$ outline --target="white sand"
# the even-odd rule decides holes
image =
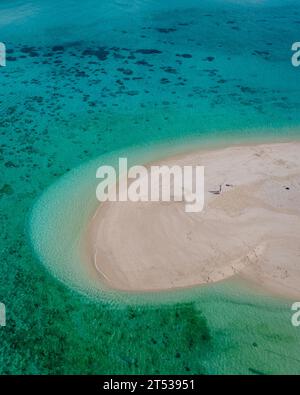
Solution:
[[[215,282],[236,276],[246,280],[266,291],[291,298],[300,298],[300,142],[240,146],[205,152],[199,151],[161,161],[159,164],[200,165],[205,167],[205,210],[199,213],[185,213],[184,202],[159,203],[155,202],[107,202],[100,205],[89,227],[88,234],[88,245],[91,264],[95,266],[100,280],[115,289],[133,291],[165,290]],[[217,195],[210,192],[218,189],[222,184],[222,192]]]

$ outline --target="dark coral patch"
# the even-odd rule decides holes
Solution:
[[[137,52],[135,53],[139,53],[147,55],[148,54],[159,54],[163,53],[159,50],[155,49],[140,49],[135,51]]]
[[[104,47],[99,47],[99,48],[95,50],[89,49],[85,50],[83,53],[84,56],[95,56],[100,60],[106,60],[109,54],[109,51]]]
[[[176,54],[177,57],[188,58],[192,58],[192,55],[190,54]]]
[[[178,29],[174,28],[158,28],[157,31],[159,31],[161,33],[169,33],[174,32]]]

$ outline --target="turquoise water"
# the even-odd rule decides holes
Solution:
[[[297,354],[300,337],[300,330],[291,326],[291,302],[255,295],[244,287],[220,285],[194,293],[193,298],[173,299],[167,303],[139,304],[134,303],[110,304],[93,300],[56,279],[33,251],[28,235],[28,219],[36,199],[61,176],[92,159],[117,149],[141,144],[144,150],[156,143],[178,144],[178,139],[188,140],[237,142],[243,139],[287,139],[299,137],[299,88],[300,70],[293,68],[290,61],[292,42],[299,41],[300,7],[296,1],[216,1],[177,0],[105,1],[87,0],[84,5],[74,0],[2,1],[0,5],[0,39],[8,48],[7,68],[0,68],[1,95],[0,100],[1,165],[3,169],[0,185],[1,227],[0,301],[7,305],[7,326],[0,329],[0,370],[2,374],[21,373],[243,373],[251,374],[300,373],[300,359]]]

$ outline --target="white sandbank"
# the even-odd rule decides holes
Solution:
[[[98,279],[113,289],[131,291],[159,291],[211,283],[224,280],[236,276],[270,293],[291,298],[300,298],[300,142],[235,146],[221,149],[192,152],[163,160],[154,164],[205,166],[205,204],[204,211],[197,213],[185,213],[184,202],[107,202],[100,204],[88,227],[87,236],[89,264],[95,266]],[[215,194],[211,192],[219,190],[221,184],[221,194]]]

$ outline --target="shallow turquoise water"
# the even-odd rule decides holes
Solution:
[[[291,326],[290,302],[255,296],[250,290],[217,286],[184,301],[149,305],[110,305],[93,301],[59,282],[46,270],[32,250],[27,234],[27,221],[31,208],[40,194],[63,174],[93,158],[119,148],[163,142],[173,145],[178,138],[234,142],[247,138],[299,138],[299,88],[300,71],[291,66],[291,44],[299,40],[300,6],[294,1],[268,1],[261,3],[246,1],[157,1],[105,1],[87,0],[84,6],[75,0],[40,0],[33,2],[3,0],[0,6],[0,41],[5,42],[8,50],[7,68],[0,68],[1,95],[0,100],[1,164],[3,168],[0,189],[1,220],[0,301],[7,305],[7,326],[0,329],[0,373],[251,373],[300,373],[300,360],[296,353],[300,338],[300,330]]]

